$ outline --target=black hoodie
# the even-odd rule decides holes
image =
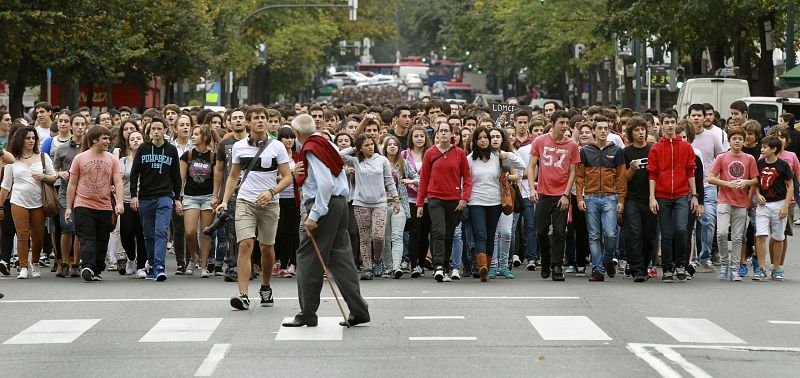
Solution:
[[[166,196],[173,198],[180,197],[181,186],[180,163],[177,148],[168,142],[163,142],[162,146],[156,146],[150,142],[144,142],[138,149],[132,164],[130,180],[130,187],[131,197],[137,197],[141,200],[153,199]]]

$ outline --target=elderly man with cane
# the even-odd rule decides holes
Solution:
[[[348,229],[348,210],[346,197],[349,192],[348,182],[343,169],[344,163],[333,145],[316,131],[315,123],[309,115],[301,115],[292,120],[292,126],[302,146],[300,154],[304,174],[297,175],[296,184],[302,188],[302,198],[305,210],[301,218],[305,232],[300,234],[300,244],[297,253],[298,272],[297,277],[300,312],[290,321],[283,323],[285,327],[317,326],[318,322],[317,313],[323,281],[323,273],[328,273],[328,278],[333,277],[350,311],[350,316],[339,324],[347,327],[370,322],[368,306],[361,294],[351,250]]]

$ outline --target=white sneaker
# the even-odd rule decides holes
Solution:
[[[458,269],[454,269],[451,274],[451,279],[454,280],[460,280],[461,278],[460,273]]]
[[[521,261],[518,255],[513,255],[512,259],[512,263],[514,267],[518,267],[521,265]]]
[[[32,268],[31,277],[34,278],[40,278],[41,276],[40,268],[39,268],[38,264],[33,264]]]
[[[451,276],[446,275],[444,276],[442,281],[445,282],[451,282],[452,280]]]
[[[207,269],[208,268],[201,268],[201,278],[209,278],[211,274],[210,273]]]
[[[18,277],[16,278],[21,279],[28,279],[29,277],[29,272],[27,268],[21,268],[19,271]]]
[[[187,264],[185,272],[185,275],[193,275],[194,271],[194,263],[189,263],[191,264]]]
[[[800,218],[798,218],[798,219],[794,221],[795,226],[796,225],[800,225]]]
[[[147,273],[145,269],[144,268],[142,269],[138,269],[136,272],[136,278],[143,279],[147,277]]]
[[[134,261],[129,260],[126,264],[125,271],[127,275],[131,275],[135,273],[136,271],[136,262]]]

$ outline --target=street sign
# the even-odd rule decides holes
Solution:
[[[666,69],[653,68],[649,71],[651,71],[650,77],[648,78],[652,87],[657,88],[666,88],[670,81],[670,75]]]
[[[511,115],[518,110],[522,109],[527,111],[530,115],[534,109],[532,107],[524,105],[514,105],[498,103],[492,103],[490,108],[491,118],[495,120],[500,117],[502,113],[507,113],[506,118],[506,122],[512,122]]]

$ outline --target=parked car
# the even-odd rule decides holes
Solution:
[[[748,105],[748,118],[756,120],[764,127],[769,127],[778,123],[778,118],[781,114],[788,113],[793,113],[796,119],[800,119],[800,99],[795,98],[775,97],[748,97],[740,99]]]
[[[404,81],[405,86],[410,89],[421,89],[424,84],[423,80],[422,79],[419,74],[414,73],[410,73],[405,76]]]

